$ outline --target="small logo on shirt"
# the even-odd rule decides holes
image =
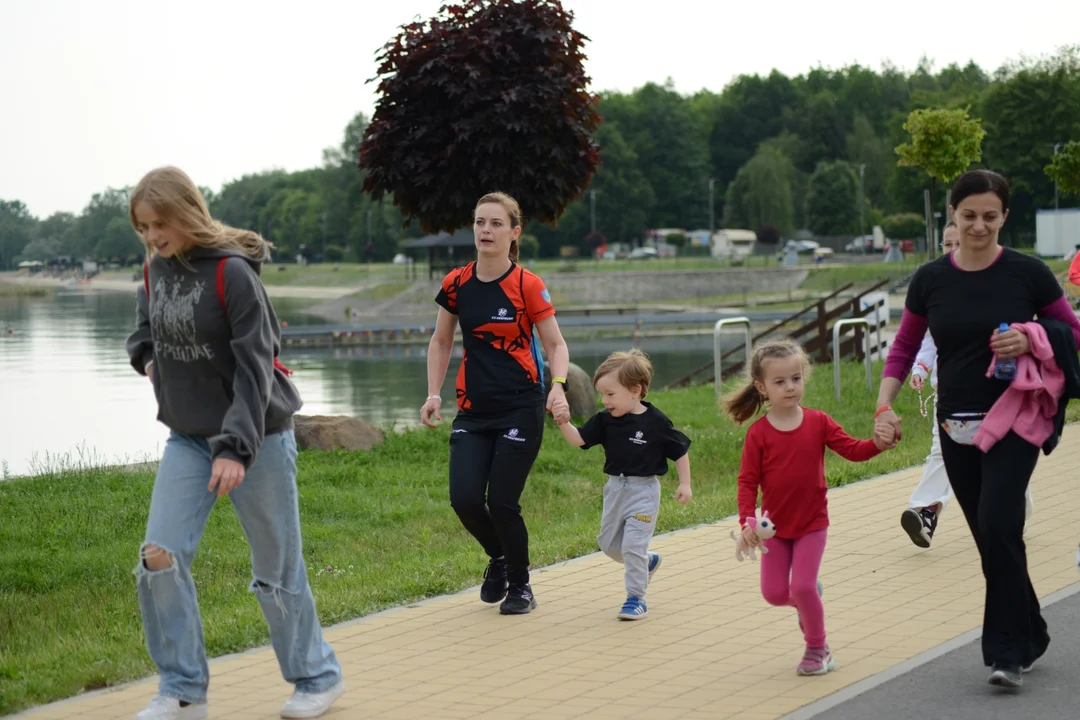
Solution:
[[[492,320],[497,321],[514,321],[514,313],[509,310],[505,308],[499,308],[494,316],[492,316]]]
[[[550,303],[551,299],[549,291],[545,288],[541,291],[541,296],[544,301]]]
[[[526,442],[526,439],[522,437],[519,437],[519,431],[516,427],[508,431],[503,437],[506,439],[518,442]]]
[[[630,442],[640,445],[647,444],[647,440],[643,439],[643,431],[636,431],[634,437],[630,438]]]

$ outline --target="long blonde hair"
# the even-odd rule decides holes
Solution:
[[[753,348],[750,366],[747,370],[746,378],[743,386],[725,396],[721,402],[723,410],[737,423],[743,423],[756,415],[765,404],[766,399],[754,382],[764,382],[764,363],[769,360],[801,357],[803,366],[804,383],[810,371],[810,361],[805,351],[798,343],[786,338],[763,342]]]
[[[135,207],[141,203],[147,203],[161,219],[176,226],[191,237],[195,245],[202,247],[238,251],[257,261],[267,261],[270,257],[270,249],[274,246],[255,232],[234,228],[213,219],[203,196],[189,176],[177,167],[165,166],[150,171],[140,181],[131,194],[129,205],[129,218],[138,233],[139,226],[135,214]],[[152,253],[152,249],[140,232],[139,234],[149,257]]]
[[[482,196],[475,206],[474,210],[484,204],[491,203],[500,204],[506,211],[510,219],[511,228],[516,228],[522,226],[523,219],[519,203],[511,196],[502,192],[493,192]],[[515,263],[519,262],[520,247],[517,239],[511,239],[508,255],[510,260]]]

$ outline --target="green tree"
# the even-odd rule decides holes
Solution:
[[[945,110],[941,109],[920,109],[912,112],[903,127],[910,134],[911,140],[894,148],[899,158],[898,165],[919,167],[931,177],[931,200],[936,203],[936,180],[950,182],[981,159],[981,145],[985,132],[977,119],[970,118],[966,109]],[[933,257],[933,245],[929,244],[928,255]],[[926,233],[929,237],[931,229],[928,225]]]
[[[756,228],[768,224],[777,226],[786,236],[793,233],[794,209],[791,187],[791,179],[795,173],[794,167],[789,159],[773,147],[763,146],[746,165],[741,168],[727,190],[725,209],[725,223],[730,227]]]
[[[984,93],[981,113],[987,128],[984,156],[984,165],[1008,177],[1011,189],[1010,219],[1003,231],[1015,242],[1021,234],[1033,230],[1037,208],[1053,207],[1053,182],[1044,169],[1051,160],[1054,145],[1080,136],[1080,48],[1063,48],[1053,56],[1033,61],[1027,60],[1007,65],[995,74],[994,81]]]
[[[97,259],[108,262],[117,262],[124,265],[144,254],[144,248],[129,220],[125,217],[113,217],[109,222],[102,237],[97,244],[93,254]]]
[[[821,161],[810,178],[806,198],[806,215],[808,228],[817,235],[839,235],[857,231],[859,216],[859,182],[857,174],[847,162],[840,160],[830,162]]]
[[[708,216],[708,176],[709,156],[707,131],[698,121],[699,114],[689,100],[677,93],[670,79],[664,86],[648,83],[630,95],[605,94],[601,99],[600,108],[606,121],[615,125],[637,157],[636,166],[656,197],[647,216],[652,227],[672,227],[705,226]],[[605,198],[606,203],[615,198]]]
[[[1058,153],[1054,155],[1051,163],[1045,167],[1045,172],[1058,186],[1060,192],[1071,194],[1080,194],[1080,142],[1073,141],[1064,145]]]
[[[915,213],[900,213],[884,217],[881,223],[882,230],[887,237],[897,239],[915,239],[925,234],[925,222],[923,216]]]
[[[14,268],[16,259],[33,239],[36,227],[36,220],[22,202],[17,200],[0,200],[0,270],[9,270]]]

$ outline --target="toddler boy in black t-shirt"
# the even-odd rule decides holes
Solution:
[[[559,426],[567,441],[584,449],[601,444],[606,457],[604,471],[610,478],[605,486],[601,529],[597,539],[601,550],[611,558],[624,564],[627,599],[617,616],[624,620],[639,620],[648,614],[645,599],[648,583],[661,561],[661,555],[648,551],[660,505],[660,476],[668,472],[667,460],[674,460],[679,477],[676,499],[685,505],[692,497],[688,448],[692,442],[658,409],[644,401],[652,376],[652,365],[644,354],[635,350],[613,353],[596,369],[593,384],[601,394],[605,410],[594,415],[580,429],[568,422]]]

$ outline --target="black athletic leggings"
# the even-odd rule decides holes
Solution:
[[[1023,531],[1025,523],[1025,493],[1041,450],[1010,431],[986,453],[973,446],[957,444],[943,430],[940,434],[943,460],[953,491],[963,511],[979,551],[986,585],[982,646],[984,665],[1027,666],[1044,653],[1050,641],[1046,623],[1041,614],[1040,604],[1029,576]]]
[[[540,449],[544,425],[545,408],[542,402],[535,406],[495,413],[479,414],[462,411],[454,418],[450,440],[449,487],[451,503],[463,525],[477,540],[492,559],[505,556],[509,582],[523,584],[529,581],[528,533],[518,504],[528,475]]]

